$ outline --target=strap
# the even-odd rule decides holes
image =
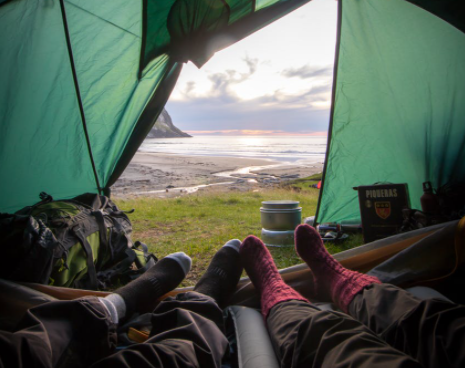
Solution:
[[[160,260],[152,253],[149,253],[148,247],[145,243],[138,241],[137,240],[134,244],[133,249],[137,249],[142,248],[143,253],[146,260],[146,266],[141,268],[141,271],[145,272],[145,270],[149,268]],[[149,266],[149,262],[152,258],[154,262],[150,262]]]
[[[122,272],[130,268],[131,264],[137,259],[136,253],[131,249],[129,248],[125,250],[126,258],[118,264],[115,268],[117,270]]]
[[[118,218],[112,217],[113,223],[114,228],[116,229],[116,233],[119,234],[120,237],[124,237],[126,239],[128,248],[132,248],[133,244],[130,235],[129,237],[125,229],[120,222]],[[111,247],[114,251],[115,246],[111,243]],[[117,262],[121,260],[119,259],[113,259],[113,261]],[[111,216],[112,216],[116,213],[112,211]],[[127,215],[126,218],[127,220]]]
[[[82,230],[78,225],[72,229],[75,235],[78,239],[86,255],[87,269],[88,276],[89,280],[89,288],[93,290],[97,290],[98,285],[95,266],[93,260],[93,254],[92,249],[85,236],[83,235]]]
[[[101,210],[97,210],[99,211],[94,211],[90,214],[95,217],[99,230],[99,238],[100,242],[99,253],[97,259],[96,270],[100,270],[102,266],[104,260],[105,254],[110,254],[110,262],[113,260],[114,256],[112,247],[110,247],[107,235],[107,230],[105,226],[105,222],[103,214]]]
[[[138,249],[140,247],[141,247],[143,252],[144,252],[144,254],[148,253],[148,246],[144,243],[140,241],[135,241],[133,248]]]
[[[109,198],[107,196],[100,196],[100,199],[102,199],[102,197],[104,198],[104,202],[101,204],[100,209],[106,209],[108,205],[109,201]]]

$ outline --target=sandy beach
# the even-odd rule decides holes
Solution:
[[[169,197],[189,194],[201,190],[235,190],[242,191],[271,186],[276,186],[287,180],[306,177],[323,171],[323,162],[299,161],[291,164],[271,160],[248,158],[208,156],[187,156],[162,153],[144,153],[138,152],[117,182],[112,186],[112,196],[119,198],[124,198],[138,196],[146,196]]]

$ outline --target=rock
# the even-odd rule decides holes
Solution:
[[[184,137],[192,137],[188,134],[183,132],[179,129],[175,127],[170,116],[164,108],[162,112],[158,117],[149,133],[148,132],[147,138],[163,138]]]
[[[171,189],[176,187],[172,185],[168,185],[167,187],[166,185],[166,189]]]

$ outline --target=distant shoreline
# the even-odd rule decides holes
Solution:
[[[290,179],[306,177],[323,171],[323,162],[316,163],[310,160],[303,160],[292,163],[285,163],[273,160],[237,157],[209,156],[192,156],[162,153],[148,153],[138,152],[124,172],[112,188],[112,196],[119,198],[138,196],[172,197],[189,193],[198,190],[207,190],[211,188],[221,188],[221,190],[236,190],[241,191],[278,185],[282,182]]]

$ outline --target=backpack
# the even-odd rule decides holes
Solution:
[[[24,208],[13,214],[0,214],[0,249],[3,255],[0,261],[0,277],[15,281],[32,282],[67,287],[95,290],[105,290],[136,278],[157,262],[157,258],[149,253],[146,245],[139,242],[133,243],[131,239],[132,226],[125,212],[121,210],[107,197],[89,193],[67,200],[54,201],[52,197],[41,192],[41,201],[35,205]]]

